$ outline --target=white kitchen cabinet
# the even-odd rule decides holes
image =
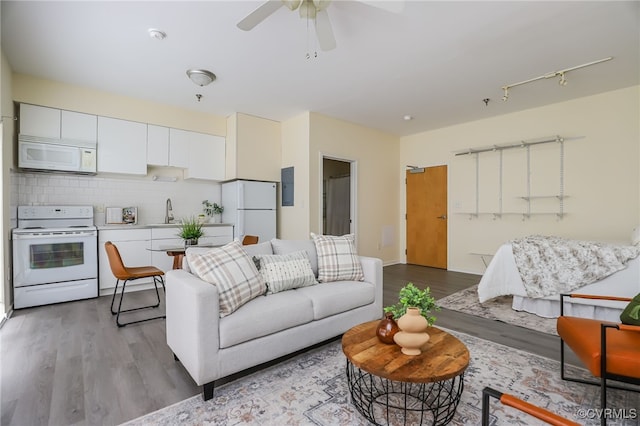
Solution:
[[[99,230],[99,244],[98,248],[99,256],[99,287],[102,295],[111,293],[116,284],[116,279],[111,272],[110,266],[104,245],[105,241],[111,241],[118,249],[124,264],[127,266],[148,266],[152,264],[152,253],[149,249],[151,246],[151,229],[131,229]],[[144,284],[153,284],[153,278],[146,278],[133,281],[127,284],[127,288],[134,289],[134,287]]]
[[[169,154],[170,150],[169,146],[170,142],[170,129],[166,127],[148,124],[147,129],[147,164],[159,166],[169,166]]]
[[[169,145],[169,165],[174,167],[187,168],[189,164],[190,136],[191,132],[183,130],[170,128]]]
[[[98,121],[98,145],[97,166],[98,172],[119,173],[125,174],[146,175],[147,169],[147,124],[99,116]]]
[[[190,148],[188,151],[189,156],[188,163],[188,167],[185,173],[185,179],[191,178],[213,180],[224,180],[225,176],[225,138],[218,136],[190,132]]]
[[[20,104],[20,134],[32,136],[43,137],[54,139],[60,139],[61,135],[61,111],[58,109],[33,105],[27,104]]]
[[[66,139],[96,142],[97,140],[97,116],[89,114],[81,113],[71,111],[61,110],[61,138]]]

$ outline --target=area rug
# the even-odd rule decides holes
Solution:
[[[334,341],[278,364],[226,384],[215,389],[214,398],[206,402],[198,395],[126,423],[127,426],[157,425],[318,425],[322,426],[343,425],[369,425],[350,402],[345,373],[346,360],[339,341]],[[599,425],[596,409],[599,405],[599,387],[561,381],[559,377],[559,363],[555,361],[461,333],[449,331],[466,344],[471,354],[471,361],[465,373],[462,397],[451,425],[481,425],[482,388],[491,386],[585,425]],[[626,418],[609,421],[609,425],[639,426],[634,408],[640,406],[640,399],[636,393],[611,390],[608,394],[609,406],[627,414]],[[539,425],[544,424],[509,407],[504,407],[494,400],[492,405],[490,425]],[[581,374],[582,370],[570,368],[570,374]]]
[[[441,299],[436,303],[443,308],[494,320],[531,329],[549,334],[557,335],[556,326],[556,319],[552,318],[543,318],[531,313],[516,311],[511,308],[512,302],[512,296],[502,296],[492,299],[481,304],[479,301],[477,291],[477,284],[471,287],[455,293]]]

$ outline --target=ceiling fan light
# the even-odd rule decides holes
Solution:
[[[328,7],[331,2],[331,0],[313,0],[313,4],[318,11],[320,10],[324,10]]]
[[[304,1],[305,0],[281,0],[284,5],[292,11],[296,10]]]
[[[317,10],[313,4],[307,1],[304,1],[300,6],[299,13],[300,11],[300,17],[304,19],[315,19]]]
[[[189,78],[196,84],[200,86],[205,86],[213,82],[216,78],[215,74],[207,70],[199,69],[189,69],[186,73]]]

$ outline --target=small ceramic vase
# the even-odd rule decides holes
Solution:
[[[421,354],[421,348],[429,341],[430,337],[426,331],[429,325],[427,320],[420,313],[418,308],[408,307],[405,315],[398,319],[397,323],[401,331],[395,334],[393,339],[401,348],[402,353],[413,356]]]
[[[377,327],[376,332],[378,339],[382,342],[386,344],[393,344],[394,342],[393,338],[396,333],[400,331],[399,327],[393,317],[393,313],[387,312],[385,314],[385,318],[381,320]]]
[[[198,239],[196,238],[192,238],[190,239],[186,239],[184,240],[185,244],[185,247],[194,246],[198,244]]]

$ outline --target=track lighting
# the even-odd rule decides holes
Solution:
[[[565,69],[557,71],[527,80],[516,83],[509,84],[502,87],[504,94],[502,98],[503,101],[507,101],[509,97],[509,89],[518,86],[540,80],[552,78],[559,77],[559,85],[563,86],[567,85],[566,73],[574,70],[586,67],[608,61],[613,59],[613,57],[608,57],[603,59],[602,59]]]

